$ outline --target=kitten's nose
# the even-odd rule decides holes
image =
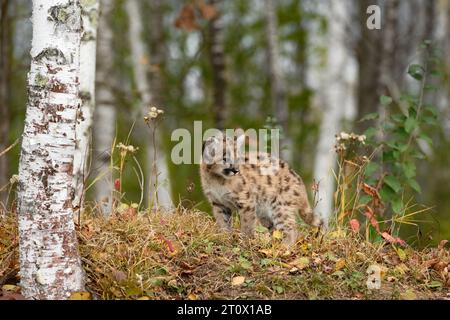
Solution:
[[[239,170],[235,168],[232,168],[229,170],[235,174],[239,173]]]

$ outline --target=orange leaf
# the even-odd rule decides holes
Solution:
[[[199,8],[202,15],[204,19],[209,20],[213,19],[214,18],[218,15],[218,12],[214,5],[206,4],[203,2],[199,4]]]
[[[186,4],[182,9],[180,13],[175,21],[175,27],[183,29],[189,31],[193,31],[199,29],[199,27],[196,21],[195,10],[193,5],[191,4]]]
[[[377,219],[376,221],[375,215],[373,211],[370,207],[366,205],[366,210],[365,215],[369,220],[372,226],[380,233],[379,225]]]
[[[356,219],[351,219],[349,222],[350,225],[352,230],[354,233],[358,233],[360,228],[360,224],[358,220]]]
[[[394,243],[392,244],[396,243],[396,239],[389,234],[390,233],[384,232],[382,233],[381,234],[381,235],[384,239],[390,243]]]
[[[398,237],[395,238],[396,243],[397,243],[404,247],[407,245],[405,241],[402,239]]]
[[[168,239],[161,235],[159,237],[166,245],[170,255],[173,256],[177,254],[177,250],[175,246],[172,241]]]

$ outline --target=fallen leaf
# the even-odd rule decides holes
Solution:
[[[79,291],[81,292],[73,292],[70,296],[68,300],[91,300],[91,293],[83,291]]]
[[[233,278],[231,282],[232,286],[238,286],[242,285],[245,281],[245,277],[243,276],[237,276]]]
[[[289,273],[293,274],[298,272],[300,270],[296,267],[294,267],[290,269],[289,272]]]
[[[282,240],[283,238],[283,232],[280,230],[274,230],[273,233],[273,238],[275,239]]]
[[[292,264],[296,267],[301,270],[304,269],[308,267],[310,263],[310,259],[307,257],[301,257],[294,260]]]
[[[344,268],[346,264],[344,259],[340,259],[336,261],[335,268],[334,270],[336,271],[340,270]]]
[[[2,286],[2,289],[3,291],[14,292],[16,293],[20,291],[21,288],[19,286],[8,284],[6,284]]]
[[[151,300],[151,298],[147,296],[144,296],[137,298],[137,300]]]
[[[197,294],[196,296],[194,293],[190,293],[187,298],[189,299],[187,300],[198,300]]]
[[[159,238],[166,244],[168,251],[169,255],[174,256],[179,252],[175,246],[172,241],[166,238],[162,235],[160,235]]]
[[[273,251],[270,249],[263,249],[259,250],[259,252],[264,254],[264,255],[268,257],[272,257],[273,255]]]
[[[334,239],[345,238],[346,236],[346,232],[343,230],[335,230],[337,231],[330,232],[329,235],[330,239]]]
[[[400,298],[404,300],[416,300],[417,298],[417,297],[413,290],[409,289],[404,292],[400,294]]]

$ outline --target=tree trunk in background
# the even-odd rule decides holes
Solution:
[[[0,153],[8,147],[8,140],[10,128],[8,98],[8,91],[11,60],[9,62],[10,52],[10,47],[9,49],[10,41],[9,32],[10,24],[8,20],[8,14],[10,2],[9,0],[1,0],[0,5],[1,10],[0,17]],[[9,174],[8,158],[6,154],[0,157],[0,189],[8,184]],[[7,206],[6,202],[7,192],[0,192],[0,202]],[[0,204],[0,213],[3,210]]]
[[[336,154],[334,150],[335,140],[335,135],[341,130],[342,122],[346,118],[351,121],[355,112],[355,93],[356,71],[356,61],[354,56],[350,54],[349,49],[346,45],[346,27],[350,22],[347,5],[350,3],[346,1],[332,1],[329,6],[328,17],[329,24],[327,41],[328,45],[328,53],[327,68],[325,72],[325,78],[322,84],[321,92],[324,94],[324,108],[322,121],[317,149],[314,174],[315,179],[319,184],[319,202],[315,210],[327,220],[332,212],[332,206],[335,182],[332,171],[336,166]]]
[[[385,4],[384,30],[382,35],[381,48],[381,58],[379,84],[377,85],[378,90],[374,90],[376,93],[379,89],[377,96],[379,97],[382,95],[397,97],[400,93],[396,80],[397,76],[395,72],[396,68],[396,56],[397,52],[396,47],[398,32],[399,0],[391,0]],[[385,140],[383,128],[386,121],[388,111],[387,107],[378,102],[378,113],[379,117],[377,122],[378,134],[377,138],[380,142]]]
[[[437,40],[442,49],[443,52],[450,52],[450,39],[448,35],[450,34],[450,0],[442,0],[438,2],[437,27],[435,31]],[[437,105],[442,115],[441,120],[445,136],[448,140],[450,137],[450,108],[447,107],[450,105],[450,84],[447,82],[443,82],[443,88],[438,94],[437,101]],[[443,57],[445,67],[447,71],[447,77],[450,77],[450,55],[448,55]]]
[[[102,0],[100,8],[99,28],[97,40],[97,63],[96,92],[95,125],[93,130],[94,136],[94,166],[97,177],[102,177],[95,183],[95,197],[99,204],[102,211],[106,216],[112,212],[113,194],[112,168],[110,168],[111,150],[115,135],[116,111],[113,89],[116,79],[113,70],[114,58],[113,37],[113,33],[110,21],[114,4],[113,0]]]
[[[213,104],[214,122],[217,129],[224,129],[227,111],[226,100],[225,57],[223,44],[224,38],[221,17],[221,10],[222,0],[210,0],[210,4],[216,8],[218,14],[211,19],[209,23],[209,53],[213,79]]]
[[[67,0],[33,0],[33,36],[31,54],[32,59],[30,71],[28,75],[28,100],[19,169],[18,214],[19,236],[20,270],[22,293],[26,298],[41,299],[66,299],[72,291],[83,290],[83,275],[77,248],[77,241],[73,217],[73,162],[75,146],[75,129],[77,112],[80,106],[79,93],[79,52],[81,36],[81,12],[79,2]]]
[[[142,24],[141,11],[137,0],[128,0],[126,4],[126,8],[129,20],[129,36],[135,81],[140,97],[140,106],[141,112],[138,121],[143,122],[143,117],[148,111],[149,107],[155,105],[158,109],[163,107],[155,103],[152,94],[148,78],[148,69],[150,65],[149,58],[147,54],[142,36]],[[146,172],[147,190],[146,195],[149,195],[149,205],[153,204],[156,208],[161,207],[167,209],[173,208],[173,204],[171,199],[170,184],[168,174],[167,162],[164,151],[162,148],[162,144],[160,132],[155,134],[155,144],[154,146],[149,130],[148,135],[145,139],[147,143],[147,168]],[[156,92],[157,88],[153,88],[153,92]],[[164,31],[160,29],[161,34]]]
[[[380,75],[381,54],[380,49],[382,46],[382,36],[385,29],[377,30],[372,30],[368,29],[366,23],[368,16],[366,12],[368,6],[374,4],[381,5],[379,1],[365,0],[355,0],[359,10],[358,16],[361,33],[356,49],[359,68],[358,75],[358,83],[357,104],[358,106],[356,120],[363,118],[367,114],[376,112],[379,104],[379,92],[378,87]],[[358,134],[362,134],[368,128],[374,126],[374,121],[355,122],[355,130]]]
[[[74,160],[74,181],[75,195],[74,204],[81,207],[83,199],[84,181],[88,174],[87,162],[90,152],[91,136],[95,102],[95,81],[96,59],[96,43],[99,5],[98,0],[87,2],[82,0],[82,11],[83,33],[81,41],[80,56],[80,97],[82,101],[80,112],[77,117],[76,136],[76,146]]]
[[[292,162],[293,148],[293,143],[289,133],[288,118],[289,112],[286,97],[286,88],[283,79],[280,61],[280,57],[277,32],[277,13],[276,6],[272,0],[265,0],[266,20],[267,49],[271,95],[271,101],[273,113],[283,129],[283,138],[280,145],[281,149],[280,152],[281,158],[289,162]]]

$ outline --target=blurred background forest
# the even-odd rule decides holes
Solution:
[[[427,91],[425,97],[427,106],[435,106],[421,129],[426,136],[419,145],[424,155],[415,161],[420,192],[410,192],[415,201],[433,209],[420,216],[420,233],[414,226],[403,229],[406,235],[421,238],[421,245],[450,237],[450,85],[448,79],[450,71],[450,0],[344,0],[340,1],[318,0],[213,0],[209,1],[151,0],[132,1],[111,0],[101,2],[99,17],[94,9],[91,16],[98,21],[96,90],[91,153],[85,186],[88,200],[101,200],[114,186],[114,177],[101,171],[109,166],[112,141],[140,148],[135,155],[136,161],[128,156],[120,188],[125,193],[123,202],[138,204],[141,200],[140,170],[151,171],[154,156],[152,142],[156,142],[158,170],[164,173],[158,181],[169,193],[164,201],[209,211],[209,207],[202,193],[197,165],[174,165],[170,160],[170,153],[177,141],[171,141],[171,132],[178,128],[185,128],[192,132],[194,121],[203,121],[203,128],[248,128],[281,127],[288,150],[286,156],[295,170],[301,174],[308,188],[322,178],[336,161],[334,148],[336,135],[342,131],[371,136],[380,124],[375,116],[400,110],[403,93],[420,94],[420,83],[412,65],[424,65],[423,43],[432,43],[442,59],[432,71],[440,76],[432,80],[436,89]],[[29,70],[32,27],[30,22],[31,0],[1,0],[0,103],[0,151],[14,145],[5,157],[0,157],[0,188],[6,186],[0,196],[7,207],[14,206],[14,194],[10,192],[10,178],[17,173],[21,143],[14,144],[22,135],[27,99],[26,77]],[[145,125],[141,104],[152,105],[164,111],[153,141],[152,130]],[[381,7],[381,30],[367,28],[367,8],[375,3]],[[406,187],[392,182],[391,191],[400,196]],[[115,152],[113,162],[118,164],[120,155]],[[85,7],[96,1],[83,0]],[[368,114],[367,121],[359,121]]]

